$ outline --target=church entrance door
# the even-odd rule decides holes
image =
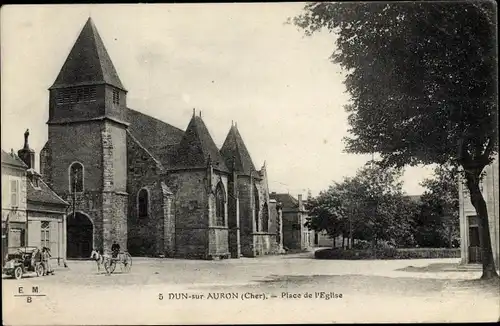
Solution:
[[[92,222],[89,217],[84,214],[80,213],[76,213],[75,215],[69,215],[67,222],[67,258],[89,258],[93,247],[93,234],[94,230]]]

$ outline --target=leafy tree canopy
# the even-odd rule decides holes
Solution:
[[[346,138],[347,150],[354,153],[380,153],[384,164],[402,166],[406,165],[457,162],[471,168],[478,164],[483,166],[488,164],[496,147],[496,39],[495,10],[493,2],[470,2],[333,3],[310,3],[305,6],[304,13],[294,19],[295,24],[303,28],[309,34],[324,28],[336,33],[336,49],[331,58],[349,72],[344,83],[352,97],[352,103],[347,108],[352,137]]]
[[[483,278],[498,277],[493,258],[487,208],[479,187],[480,178],[484,167],[490,163],[497,151],[497,61],[496,6],[493,1],[421,2],[307,3],[304,12],[292,20],[309,35],[324,28],[337,34],[336,48],[331,58],[348,72],[345,81],[346,87],[351,96],[351,103],[347,107],[351,136],[345,139],[347,152],[356,153],[380,153],[382,166],[399,166],[422,164],[459,165],[463,168],[472,202],[481,221],[481,241],[483,265]]]

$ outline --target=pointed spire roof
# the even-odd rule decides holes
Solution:
[[[231,128],[221,149],[221,153],[225,160],[228,167],[234,167],[235,171],[241,174],[248,175],[256,172],[256,170],[250,155],[238,130],[235,123]]]
[[[192,118],[177,149],[177,154],[174,160],[175,162],[175,168],[199,168],[206,167],[210,162],[214,169],[225,172],[229,172],[221,155],[206,126],[201,117],[193,114]]]
[[[89,18],[83,28],[68,56],[56,80],[50,89],[84,85],[107,84],[114,86],[123,90],[125,89],[120,80],[115,68],[93,21]]]

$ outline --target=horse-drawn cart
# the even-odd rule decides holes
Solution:
[[[39,277],[44,275],[44,267],[42,263],[42,256],[41,252],[38,248],[30,247],[20,248],[16,253],[7,255],[6,263],[3,265],[2,273],[12,277],[16,279],[20,279],[25,274],[30,273],[35,273]]]
[[[112,257],[112,256],[104,260],[104,266],[107,273],[110,274],[114,272],[117,264],[121,264],[121,271],[124,272],[128,272],[131,270],[132,264],[132,259],[131,255],[127,252],[120,252],[114,257]]]

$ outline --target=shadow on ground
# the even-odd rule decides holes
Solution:
[[[417,267],[413,266],[409,266],[402,268],[396,270],[396,271],[413,272],[474,272],[481,271],[481,267],[474,265],[462,265],[454,263],[433,263],[435,264],[430,264],[426,266]]]

